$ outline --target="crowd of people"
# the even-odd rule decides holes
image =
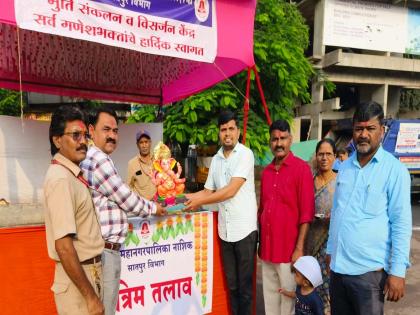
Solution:
[[[332,139],[323,139],[317,143],[315,154],[316,166],[313,171],[308,163],[297,157],[290,150],[293,141],[289,123],[283,119],[273,122],[269,129],[273,161],[262,171],[259,207],[257,203],[254,181],[254,157],[251,150],[239,142],[240,130],[236,115],[229,111],[222,112],[218,120],[220,148],[212,160],[207,180],[202,191],[186,194],[185,211],[195,211],[205,204],[216,204],[218,212],[218,235],[220,239],[223,267],[228,289],[231,315],[251,315],[253,311],[255,264],[256,254],[261,259],[264,303],[266,315],[297,314],[383,314],[384,300],[397,301],[404,297],[406,269],[410,266],[409,257],[411,230],[410,178],[406,167],[380,146],[384,131],[382,106],[374,102],[360,103],[353,116],[353,140],[357,150],[350,155],[343,147],[337,150]],[[124,183],[110,158],[118,143],[118,126],[115,111],[100,107],[88,120],[77,107],[59,107],[52,117],[49,136],[53,158],[45,179],[44,190],[46,209],[45,217],[49,257],[56,262],[53,290],[58,314],[115,314],[121,268],[120,249],[128,230],[127,213],[142,216],[165,215],[167,210],[152,200],[157,190],[149,175],[153,166],[151,154],[151,134],[141,129],[135,138],[140,153],[128,162],[128,176]],[[93,143],[88,147],[89,135]]]

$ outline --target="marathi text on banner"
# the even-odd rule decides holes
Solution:
[[[120,287],[117,309],[117,313],[126,315],[135,314],[180,314],[191,315],[211,313],[212,298],[213,264],[213,214],[205,211],[193,214],[184,214],[158,218],[143,219],[137,218],[130,218],[129,222],[130,228],[123,247],[120,252],[122,260]]]
[[[17,24],[20,28],[100,43],[139,51],[147,53],[161,55],[206,62],[213,62],[216,56],[217,48],[216,7],[216,0],[175,0],[171,1],[141,0],[88,0],[84,1],[70,0],[15,0],[15,10]]]

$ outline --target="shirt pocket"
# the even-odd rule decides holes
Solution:
[[[147,187],[151,182],[151,180],[149,181],[148,177],[146,177],[147,175],[144,176],[138,175],[135,177],[135,181],[137,182],[138,187],[142,188],[142,189]]]
[[[363,211],[367,216],[371,217],[375,217],[379,215],[384,212],[387,208],[387,194],[379,190],[375,189],[373,189],[368,186],[365,190],[364,193],[364,201]]]
[[[348,181],[342,180],[344,179],[339,179],[336,184],[335,190],[333,199],[334,198],[335,198],[337,203],[336,206],[335,211],[337,211],[345,209],[348,203],[348,199],[349,199],[352,193],[354,188],[352,184]]]

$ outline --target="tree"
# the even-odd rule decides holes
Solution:
[[[297,101],[304,103],[309,103],[311,98],[308,87],[309,80],[315,74],[312,66],[304,54],[309,45],[309,31],[304,19],[295,5],[284,1],[272,0],[258,1],[255,23],[254,48],[254,52],[261,76],[266,97],[268,101],[271,115],[274,120],[280,118],[292,119],[293,115],[293,110]]]
[[[4,89],[0,89],[0,115],[17,116],[19,116],[21,112],[20,105],[20,92],[9,90]]]
[[[164,138],[167,140],[176,141],[181,144],[185,143],[196,144],[213,144],[218,142],[218,136],[217,117],[220,109],[230,109],[235,110],[241,107],[241,99],[238,92],[231,87],[227,82],[222,82],[214,87],[204,91],[185,100],[176,103],[171,106],[166,106],[162,109],[164,118]],[[153,122],[157,121],[158,111],[155,105],[138,106],[137,110],[128,119],[128,123],[141,122]]]
[[[309,44],[309,32],[304,20],[295,5],[280,0],[259,0],[255,20],[254,53],[272,120],[280,118],[292,120],[294,107],[297,101],[305,103],[310,103],[310,95],[308,87],[309,80],[314,74],[314,70],[304,54]],[[237,111],[242,119],[244,98],[238,90],[245,90],[246,75],[244,72],[227,81],[223,82],[210,89],[164,108],[164,139],[184,143],[207,144],[217,143],[218,138],[216,118],[221,109],[232,109]],[[252,82],[248,128],[246,140],[246,144],[260,157],[264,155],[268,149],[268,127],[255,82]],[[156,108],[148,106],[139,106],[138,110],[129,118],[129,122],[151,122],[156,121]]]

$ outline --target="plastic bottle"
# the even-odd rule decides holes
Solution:
[[[186,172],[187,181],[192,182],[196,182],[197,162],[197,156],[196,145],[192,144],[194,145],[189,145],[188,151],[187,154],[187,168]]]

